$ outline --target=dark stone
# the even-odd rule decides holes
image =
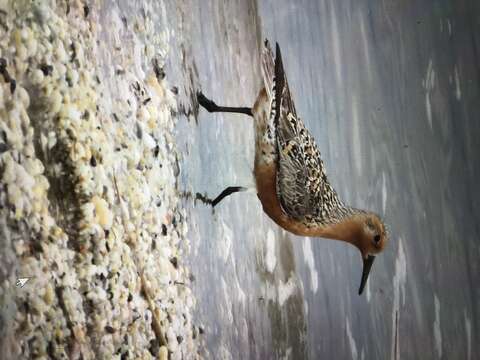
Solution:
[[[110,334],[112,334],[116,332],[116,330],[112,327],[108,325],[106,326],[105,327],[105,331]]]
[[[14,79],[10,79],[10,90],[12,95],[14,94],[16,87],[16,80]]]
[[[40,65],[40,70],[43,72],[44,76],[50,76],[52,74],[53,70],[53,66],[44,63]]]
[[[138,139],[142,139],[143,135],[143,132],[141,127],[139,123],[137,121],[136,126],[136,135]]]
[[[73,62],[76,60],[77,53],[76,50],[75,43],[72,42],[71,46],[70,44],[70,49],[72,53],[71,56],[70,61]]]
[[[159,81],[165,78],[166,75],[164,70],[159,64],[157,59],[153,59],[153,62],[152,60],[154,71],[156,76]]]
[[[150,341],[150,345],[149,350],[152,355],[156,357],[157,355],[158,357],[160,346],[159,342],[157,339],[153,339]]]
[[[176,270],[178,267],[178,261],[177,257],[172,257],[170,260],[170,261]]]

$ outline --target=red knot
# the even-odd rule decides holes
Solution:
[[[325,168],[315,141],[297,114],[284,69],[280,49],[277,43],[275,58],[267,40],[265,41],[261,58],[264,86],[260,91],[253,107],[231,107],[219,106],[199,92],[198,103],[210,112],[232,112],[253,116],[255,124],[255,159],[254,170],[257,194],[262,204],[264,212],[276,223],[284,229],[297,235],[332,239],[344,241],[355,246],[360,250],[363,261],[363,268],[359,293],[363,292],[375,255],[383,250],[388,240],[386,228],[381,218],[375,213],[346,205],[339,198],[336,192],[330,184],[326,175]],[[243,186],[227,187],[212,203],[213,207],[227,196],[235,192],[246,190]]]

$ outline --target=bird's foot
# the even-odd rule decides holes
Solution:
[[[210,112],[214,112],[218,110],[219,107],[211,100],[206,97],[205,96],[202,92],[198,92],[197,95],[197,99],[200,105]]]

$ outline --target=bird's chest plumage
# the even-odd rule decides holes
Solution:
[[[275,222],[282,228],[295,234],[305,236],[308,234],[309,230],[303,223],[296,221],[288,216],[283,210],[278,199],[276,189],[276,175],[277,169],[275,163],[265,164],[260,162],[255,164],[254,172],[256,181],[257,191],[257,195],[262,205],[264,212]]]

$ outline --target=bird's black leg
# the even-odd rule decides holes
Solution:
[[[226,197],[236,192],[244,191],[248,190],[247,188],[238,186],[231,186],[233,187],[228,187],[221,192],[212,202],[212,207],[214,207]]]
[[[203,95],[204,94],[200,92],[197,94],[197,98],[200,105],[210,112],[226,112],[239,113],[251,116],[253,116],[251,108],[245,107],[231,107],[219,106],[214,102]]]

